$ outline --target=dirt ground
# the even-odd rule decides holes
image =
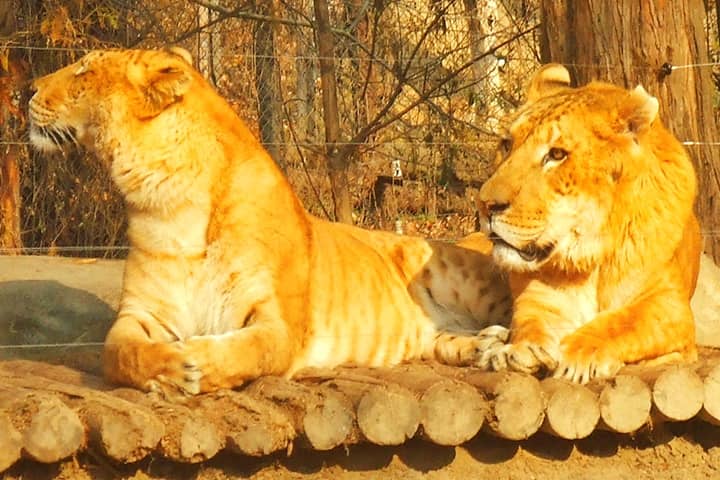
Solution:
[[[84,455],[61,464],[48,466],[25,462],[18,464],[4,475],[6,480],[73,479],[119,479],[146,480],[150,479],[217,480],[245,478],[259,480],[347,479],[352,480],[386,479],[390,480],[437,479],[529,479],[618,480],[709,479],[720,478],[720,429],[700,422],[672,425],[639,434],[635,438],[600,432],[583,441],[571,442],[540,434],[524,442],[509,442],[483,434],[465,445],[455,448],[440,447],[417,439],[395,448],[361,445],[325,452],[297,450],[290,455],[282,454],[256,459],[226,453],[202,465],[181,465],[157,459],[147,459],[135,465],[112,465],[98,455]]]
[[[443,447],[416,440],[394,448],[369,445],[358,445],[326,452],[314,452],[297,448],[289,455],[283,453],[261,458],[251,458],[225,452],[202,465],[183,465],[151,457],[133,465],[118,465],[110,462],[99,452],[86,453],[59,464],[43,465],[23,460],[0,476],[7,480],[64,479],[184,479],[212,480],[246,478],[259,480],[320,479],[474,479],[574,479],[605,480],[720,479],[720,429],[698,421],[679,424],[665,424],[632,437],[616,435],[600,431],[584,440],[573,443],[539,433],[526,442],[511,442],[495,438],[483,433],[464,445],[456,448]],[[0,263],[0,316],[12,320],[0,330],[0,343],[5,345],[65,341],[103,341],[98,329],[104,331],[112,320],[117,301],[122,269],[121,262],[100,261],[90,262],[71,259],[4,257]],[[37,330],[17,332],[15,319],[25,325],[37,326]],[[4,356],[13,357],[19,352],[7,351]],[[26,302],[23,297],[31,294],[34,301]],[[56,300],[39,303],[37,297]],[[84,332],[81,339],[74,338],[78,332]],[[85,298],[91,291],[92,299]]]

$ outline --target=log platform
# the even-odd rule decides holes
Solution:
[[[441,445],[459,445],[478,435],[494,435],[510,440],[524,440],[540,431],[563,439],[578,440],[600,429],[627,435],[666,422],[697,421],[720,425],[720,356],[717,350],[704,349],[698,363],[644,368],[640,366],[627,367],[614,379],[582,386],[551,379],[540,380],[516,373],[489,373],[470,368],[456,368],[425,362],[380,369],[344,367],[331,370],[306,369],[291,380],[274,377],[261,378],[239,390],[218,392],[171,402],[155,394],[109,385],[96,376],[63,366],[28,360],[0,360],[0,473],[22,459],[43,463],[57,462],[87,450],[112,462],[131,463],[151,455],[183,463],[200,463],[224,451],[250,456],[261,456],[294,449],[326,450],[362,442],[383,445],[398,445],[414,437]]]

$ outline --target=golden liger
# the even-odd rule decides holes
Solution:
[[[118,317],[105,340],[104,368],[107,379],[147,390],[192,394],[236,386],[264,374],[290,375],[306,366],[328,367],[348,362],[374,366],[390,365],[413,358],[433,358],[454,365],[473,364],[479,357],[482,338],[474,335],[479,329],[509,319],[510,297],[507,285],[485,251],[328,222],[308,214],[269,155],[234,112],[192,66],[189,54],[180,48],[160,51],[124,50],[95,51],[73,64],[35,81],[36,92],[30,101],[31,141],[37,148],[51,151],[75,142],[93,152],[108,169],[127,206],[130,244]]]
[[[690,305],[698,274],[702,239],[693,209],[697,189],[694,168],[681,143],[660,123],[658,101],[639,86],[631,91],[598,81],[579,88],[571,88],[568,70],[554,63],[541,68],[529,86],[527,103],[518,110],[501,145],[496,171],[480,190],[480,208],[497,263],[509,272],[515,307],[510,328],[490,327],[481,334],[490,342],[478,363],[489,369],[510,368],[526,372],[549,371],[555,376],[580,382],[613,375],[626,363],[645,361],[693,360],[696,356],[694,321]]]

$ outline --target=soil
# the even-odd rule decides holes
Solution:
[[[69,479],[188,479],[209,480],[247,478],[260,480],[273,479],[403,479],[536,479],[643,480],[720,478],[720,428],[699,421],[674,424],[667,423],[631,436],[598,431],[585,440],[573,442],[538,433],[525,442],[513,442],[499,439],[483,433],[460,447],[442,447],[419,440],[412,440],[399,447],[385,447],[363,444],[321,452],[296,449],[292,452],[256,458],[223,453],[202,464],[180,464],[157,458],[147,458],[140,462],[128,465],[113,464],[100,454],[85,453],[57,464],[46,465],[24,460],[2,474],[0,478],[11,480],[26,480],[52,478]],[[61,288],[69,310],[75,311],[74,298],[77,290],[97,289],[98,277],[118,281],[122,266],[114,262],[89,262],[67,259],[49,259],[44,256],[31,265],[25,260],[5,258],[0,274],[0,291],[18,300],[14,289],[17,281],[38,281],[33,290]],[[116,284],[96,295],[95,322],[116,306]],[[44,312],[22,312],[21,318],[47,317]],[[10,342],[21,340],[5,332]],[[82,268],[87,275],[77,275],[77,268]],[[33,339],[41,344],[48,339]],[[90,303],[79,298],[86,307]],[[82,338],[92,342],[97,338]]]
[[[380,478],[389,480],[440,479],[545,479],[620,480],[707,479],[720,477],[720,429],[703,424],[684,423],[640,434],[634,438],[601,432],[597,432],[585,440],[573,442],[539,434],[524,442],[512,442],[482,435],[460,447],[443,447],[416,440],[395,448],[361,445],[325,452],[295,451],[290,455],[280,454],[259,458],[222,454],[210,461],[199,465],[184,465],[150,458],[134,465],[113,465],[97,456],[83,455],[60,464],[44,465],[21,461],[2,477],[8,480],[30,480],[50,478],[69,479],[178,479],[217,480],[245,478],[258,480],[323,479],[367,480]]]

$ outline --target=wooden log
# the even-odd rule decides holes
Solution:
[[[598,394],[600,413],[600,421],[598,428],[619,433],[633,433],[649,422],[652,405],[652,392],[646,383],[638,377],[627,375],[618,375],[611,379],[592,383],[588,386]]]
[[[7,414],[0,412],[0,474],[9,468],[20,459],[22,448],[22,437],[11,421]]]
[[[78,451],[85,444],[85,433],[83,425],[75,412],[69,408],[58,398],[48,396],[37,405],[37,410],[28,429],[23,432],[23,449],[26,455],[37,462],[52,463],[68,457]]]
[[[164,426],[164,433],[157,447],[157,452],[164,457],[174,461],[186,463],[198,463],[214,457],[225,445],[225,437],[221,435],[216,425],[197,412],[180,403],[171,403],[164,400],[155,394],[147,394],[138,390],[127,388],[122,388],[109,392],[114,396],[122,398],[132,403],[143,406],[151,410]]]
[[[0,412],[0,473],[9,468],[21,458],[22,444],[22,437],[11,421],[7,414]]]
[[[541,387],[545,395],[547,402],[544,422],[541,428],[544,432],[570,440],[585,438],[593,432],[600,418],[600,410],[597,394],[585,386],[564,380],[552,378],[547,378],[541,381]]]
[[[119,389],[119,391],[131,391],[137,394],[130,400],[108,390],[114,387],[106,384],[102,378],[62,366],[24,360],[13,360],[0,363],[0,372],[9,372],[27,379],[35,379],[32,384],[33,388],[38,388],[37,379],[42,378],[46,379],[39,388],[45,388],[74,397],[81,397],[83,401],[73,401],[83,420],[88,425],[90,442],[97,448],[116,461],[131,462],[143,458],[157,447],[160,453],[169,458],[179,461],[193,461],[202,459],[203,449],[211,451],[212,437],[204,441],[197,447],[201,452],[194,452],[192,447],[210,427],[204,420],[192,416],[188,419],[182,419],[180,425],[167,418],[160,418],[152,412],[152,401],[143,401],[146,395],[141,392],[129,389]],[[182,436],[175,442],[172,432],[180,428],[184,428],[187,423],[187,437]],[[186,446],[183,454],[179,446],[175,448],[174,442]],[[200,424],[199,430],[193,431],[193,425]],[[167,410],[160,408],[161,416]],[[186,438],[195,434],[196,438]]]
[[[84,427],[76,413],[55,396],[42,392],[36,392],[21,388],[4,385],[1,387],[0,402],[0,407],[11,418],[20,424],[22,450],[25,456],[33,460],[44,463],[51,463],[59,461],[77,452],[85,444],[85,432]],[[13,437],[10,433],[11,442]]]
[[[653,405],[651,412],[651,419],[653,423],[661,423],[667,421],[685,421],[695,416],[701,410],[704,400],[704,383],[691,365],[684,365],[676,364],[647,367],[640,365],[634,365],[626,367],[622,370],[622,374],[635,375],[646,383],[651,388]]]
[[[320,384],[342,393],[351,401],[356,413],[356,420],[361,436],[368,441],[380,445],[399,445],[414,436],[419,427],[421,415],[419,402],[415,395],[407,389],[396,384],[390,383],[374,377],[357,373],[350,369],[342,372],[326,369],[307,369],[295,375],[295,379],[306,384]],[[351,435],[349,440],[360,441],[362,438],[355,438]]]
[[[427,364],[405,364],[390,368],[351,368],[339,369],[340,373],[366,375],[390,383],[399,385],[414,393],[419,402],[421,415],[421,436],[437,444],[452,446],[461,444],[473,438],[481,428],[489,410],[489,406],[482,394],[474,387],[466,383],[440,375]]]
[[[373,443],[380,445],[400,445],[408,439],[413,437],[419,426],[421,415],[419,403],[407,389],[393,385],[385,386],[372,386],[365,391],[357,404],[356,412],[358,425],[364,436]]]
[[[276,451],[290,448],[296,435],[292,422],[287,413],[270,402],[236,391],[223,390],[209,394],[192,397],[187,402],[188,407],[214,424],[225,438],[227,448],[231,451],[245,455],[254,456],[267,455]]]
[[[539,430],[544,421],[546,401],[538,379],[532,376],[515,372],[486,372],[470,368],[459,369],[437,364],[432,364],[432,368],[440,374],[458,379],[479,389],[485,396],[489,404],[489,412],[483,429],[496,436],[510,440],[522,440],[528,438]]]
[[[100,391],[81,386],[58,382],[47,378],[24,374],[18,376],[8,370],[6,366],[0,365],[0,384],[43,392],[62,395],[66,404],[74,408],[88,429],[88,440],[95,448],[114,460],[125,463],[133,462],[141,459],[154,450],[164,434],[164,427],[151,410]]]
[[[420,399],[421,419],[424,437],[439,445],[453,446],[459,445],[471,439],[479,432],[490,409],[483,396],[473,387],[463,382],[448,379],[434,384],[427,389]]]
[[[79,413],[88,427],[90,443],[105,455],[118,462],[129,463],[140,460],[156,449],[165,432],[164,426],[156,416],[150,410],[115,397],[100,399],[91,397],[85,399],[79,406]]]
[[[668,368],[657,377],[653,385],[652,392],[654,407],[665,419],[672,421],[683,421],[688,420],[695,416],[703,406],[704,398],[704,386],[702,381],[689,365],[673,365]]]
[[[266,376],[255,381],[242,391],[246,394],[269,401],[287,412],[299,437],[301,444],[316,450],[328,450],[345,443],[353,431],[354,415],[352,403],[342,394],[321,385],[317,386],[304,385],[300,383],[275,376]]]
[[[39,376],[61,383],[103,391],[152,411],[155,417],[162,423],[164,432],[157,446],[157,453],[174,461],[192,463],[203,461],[213,457],[225,444],[215,425],[206,421],[206,419],[179,403],[167,403],[154,394],[146,394],[137,390],[125,388],[110,390],[113,386],[106,384],[102,378],[62,366],[24,360],[14,360],[1,363],[1,368],[26,376]],[[128,435],[121,443],[108,432],[114,431],[116,422],[111,418],[102,419],[104,412],[99,412],[97,404],[93,409],[88,407],[83,410],[89,416],[87,420],[92,421],[92,425],[102,430],[98,432],[91,432],[93,441],[110,449],[110,456],[120,460],[133,458],[142,454],[132,451],[133,442],[144,445],[144,449],[152,449],[154,445],[154,436],[138,435],[136,429],[130,428],[133,422],[120,428],[122,435]]]
[[[703,381],[704,399],[703,405],[698,418],[715,425],[720,425],[720,363],[705,363],[699,368],[697,372]]]

